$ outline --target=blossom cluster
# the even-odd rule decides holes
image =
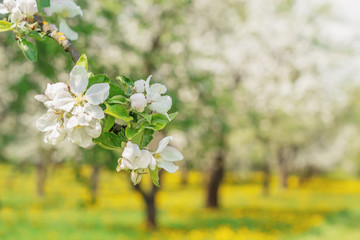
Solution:
[[[0,14],[10,14],[10,21],[17,27],[24,27],[27,22],[25,21],[29,18],[32,18],[34,14],[38,12],[37,4],[36,0],[4,0],[2,4],[0,2]]]
[[[94,84],[87,89],[89,82],[87,70],[82,66],[76,65],[70,73],[70,78],[68,84],[62,83],[48,84],[47,88],[44,95],[39,95],[35,96],[36,100],[43,102],[48,109],[47,113],[40,118],[36,124],[37,128],[42,132],[46,132],[44,142],[54,145],[61,142],[66,139],[73,143],[85,148],[92,144],[92,139],[100,136],[102,129],[100,122],[105,116],[103,111],[99,104],[103,103],[108,97],[110,87],[108,83],[100,83]]]
[[[170,173],[176,172],[178,168],[174,163],[174,162],[182,160],[183,158],[182,154],[175,148],[167,145],[173,138],[172,136],[168,136],[161,140],[157,149],[155,152],[151,152],[148,150],[140,150],[139,146],[131,142],[132,141],[127,142],[126,146],[122,154],[122,158],[118,160],[118,165],[116,169],[119,173],[120,170],[131,170],[131,179],[134,185],[139,183],[142,177],[142,174],[146,173],[146,169],[153,172],[157,168],[162,168]]]
[[[143,112],[147,105],[149,105],[149,109],[155,112],[165,115],[169,120],[168,112],[172,105],[172,100],[170,96],[162,96],[167,90],[166,86],[162,85],[163,84],[156,83],[150,86],[150,81],[152,76],[149,76],[146,81],[144,80],[139,80],[134,83],[136,93],[130,97],[131,103],[132,108],[139,112]]]

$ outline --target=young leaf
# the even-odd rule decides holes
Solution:
[[[119,95],[125,96],[126,96],[126,95],[123,90],[122,90],[120,86],[116,85],[117,84],[110,83],[110,87],[109,98],[113,98],[111,97]]]
[[[109,83],[110,81],[110,80],[107,76],[103,74],[98,74],[100,75],[96,75],[89,78],[89,82],[88,87],[89,87],[95,84],[100,83]]]
[[[39,41],[44,41],[46,38],[46,36],[39,33],[40,32],[33,31],[29,33],[29,36]]]
[[[159,176],[158,172],[159,172],[157,169],[153,170],[152,171],[149,167],[149,172],[152,179],[153,183],[156,187],[160,187],[159,182]]]
[[[147,122],[151,123],[152,115],[147,114],[143,112],[141,113],[138,112],[138,114],[147,120]]]
[[[178,112],[173,113],[169,114],[170,121],[172,121],[178,114]]]
[[[151,129],[156,130],[154,131],[159,131],[166,127],[166,126],[169,122],[166,116],[165,116],[161,114],[157,113],[157,114],[152,115],[152,119],[150,124],[145,124],[145,127]]]
[[[88,69],[88,63],[87,56],[84,54],[82,55],[81,56],[77,62],[76,65],[83,66],[87,71]]]
[[[4,32],[10,30],[11,30],[11,23],[7,21],[3,20],[0,20],[0,32]]]
[[[110,132],[103,132],[98,138],[94,139],[93,138],[93,142],[102,147],[109,150],[116,150],[121,149],[121,145],[124,139],[120,136]]]
[[[149,129],[145,129],[144,132],[143,138],[140,146],[141,148],[142,149],[148,145],[151,141],[153,138],[154,130]]]
[[[121,81],[120,82],[132,87],[134,87],[134,82],[130,79],[122,75],[123,76],[117,77],[117,80]]]
[[[114,96],[108,100],[108,103],[114,103],[123,104],[127,104],[127,101],[125,97],[120,95],[116,95],[118,96]]]
[[[140,128],[136,129],[131,127],[127,127],[125,133],[126,137],[130,140],[131,140],[138,134],[142,131],[143,127],[142,125]]]
[[[36,62],[37,58],[37,54],[36,47],[32,43],[27,41],[24,39],[17,41],[20,48],[28,60],[33,61],[31,62]]]
[[[118,105],[110,105],[106,104],[107,109],[103,112],[116,118],[118,118],[124,120],[126,122],[130,122],[133,118],[129,116],[129,114],[126,109],[125,107]]]
[[[50,7],[50,0],[38,0],[38,4],[40,8],[43,8]]]
[[[113,126],[115,122],[115,117],[109,115],[109,117],[108,115],[105,121],[104,128],[104,130],[102,131],[107,132],[113,127]]]

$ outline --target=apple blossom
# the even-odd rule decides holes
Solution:
[[[151,164],[152,168],[154,165],[154,160],[151,154],[148,150],[140,150],[139,146],[136,144],[134,144],[130,141],[128,141],[120,159],[118,161],[119,164],[116,169],[119,173],[120,170],[132,170],[145,169]]]
[[[11,15],[10,16],[11,22],[16,23],[20,22],[20,21],[24,20],[24,17],[32,17],[36,12],[37,14],[38,10],[36,0],[6,0],[1,4],[0,2],[0,14],[5,14],[10,13]]]
[[[169,120],[169,117],[167,113],[170,109],[172,105],[172,100],[170,96],[162,96],[160,95],[166,93],[167,89],[164,85],[156,83],[154,84],[150,87],[150,81],[152,76],[150,75],[147,79],[145,84],[146,96],[147,102],[149,103],[149,107],[152,111],[165,115]]]
[[[44,140],[44,142],[50,144],[54,145],[59,143],[63,141],[65,138],[64,117],[63,117],[65,113],[62,111],[55,110],[51,109],[49,109],[47,113],[41,117],[40,117],[36,123],[36,127],[42,132],[46,132]]]
[[[131,102],[131,107],[137,111],[139,112],[143,112],[147,104],[146,101],[146,99],[143,93],[135,93],[137,94],[133,94],[130,98]]]
[[[4,0],[3,3],[0,3],[0,14],[4,14],[11,13],[12,11],[17,5],[15,0]]]
[[[59,30],[63,33],[71,40],[77,40],[78,38],[78,33],[74,32],[68,25],[65,20],[65,18],[71,18],[77,16],[82,16],[83,14],[82,10],[81,9],[74,1],[70,0],[51,0],[50,3],[50,7],[48,7],[44,9],[47,15],[50,16],[56,14],[61,17],[60,18]]]
[[[138,80],[134,82],[135,91],[138,93],[143,93],[145,90],[145,82],[146,84],[145,80],[141,79],[142,80]]]
[[[176,166],[173,162],[182,160],[183,158],[182,154],[175,148],[170,146],[168,146],[169,142],[174,138],[171,136],[170,136],[163,138],[160,142],[158,148],[154,154],[153,152],[153,156],[156,160],[157,166],[161,168],[162,168],[170,173],[174,173],[178,170],[178,166]]]
[[[38,12],[37,4],[36,0],[17,0],[17,4],[20,9],[25,16],[27,17],[31,17],[36,13]]]

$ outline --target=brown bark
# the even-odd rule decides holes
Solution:
[[[270,192],[270,184],[271,176],[270,167],[268,163],[266,163],[264,164],[263,173],[263,181],[262,185],[263,189],[262,194],[263,192],[263,196],[269,196]]]
[[[225,158],[224,153],[220,150],[219,150],[216,157],[215,157],[211,171],[207,189],[207,195],[206,206],[209,208],[218,208],[219,206],[219,191],[220,185],[224,176],[224,164]]]
[[[98,188],[99,182],[100,170],[100,166],[94,164],[92,173],[90,177],[90,188],[91,200],[91,204],[95,204],[97,202]]]
[[[279,167],[280,179],[280,183],[281,187],[285,189],[288,188],[288,180],[287,182],[288,176],[288,171],[286,161],[285,150],[282,148],[281,148],[278,153],[278,161]]]
[[[145,204],[146,218],[146,224],[147,228],[151,229],[155,229],[157,227],[156,210],[156,195],[158,191],[158,188],[154,185],[152,185],[151,191],[147,191],[142,188],[140,184],[134,186],[134,189],[140,193],[143,199]],[[161,175],[162,171],[160,171],[159,174],[160,181],[161,179]]]
[[[36,190],[37,196],[42,197],[45,195],[45,190],[46,174],[47,166],[46,168],[46,163],[42,162],[36,164]]]

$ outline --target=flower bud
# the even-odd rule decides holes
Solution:
[[[143,112],[147,104],[146,102],[146,98],[145,98],[144,94],[140,93],[135,93],[137,94],[133,94],[130,98],[131,102],[131,107],[137,111],[139,112]]]
[[[141,173],[135,172],[137,171],[132,171],[131,174],[131,180],[135,186],[136,185],[139,184],[142,178],[142,177]]]
[[[143,93],[145,90],[145,81],[143,80],[138,80],[134,82],[135,89],[137,93]]]

